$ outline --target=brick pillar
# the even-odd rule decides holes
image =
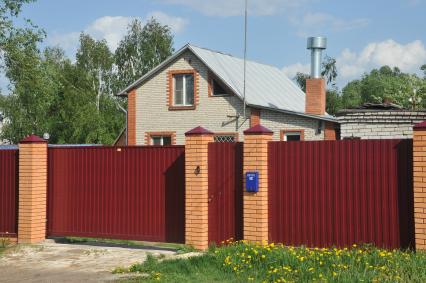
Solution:
[[[185,133],[186,138],[185,147],[185,165],[186,179],[185,202],[185,240],[186,244],[191,245],[195,248],[205,250],[208,246],[208,143],[213,141],[213,133],[201,127],[197,127]]]
[[[34,135],[30,135],[19,142],[19,199],[18,222],[18,243],[36,243],[44,240],[46,233],[46,216],[47,194],[47,141]]]
[[[244,173],[256,171],[259,172],[259,191],[256,193],[250,193],[245,191],[245,184],[244,186],[243,211],[244,219],[244,239],[253,242],[268,241],[268,142],[272,140],[273,132],[259,124],[245,131],[244,132],[244,162],[243,169]]]
[[[414,126],[413,131],[413,155],[414,195],[415,242],[417,248],[415,249],[426,250],[426,121]]]

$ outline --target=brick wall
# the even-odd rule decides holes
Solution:
[[[360,111],[352,110],[354,111],[344,112],[339,114],[338,119],[340,123],[340,134],[342,138],[358,137],[362,139],[382,139],[405,138],[412,138],[413,134],[413,125],[422,121],[426,120],[426,111]]]
[[[136,91],[132,90],[128,95],[128,133],[127,131],[128,137],[128,145],[136,145]]]
[[[41,241],[45,239],[46,229],[47,191],[47,143],[43,140],[34,136],[30,136],[19,143],[19,198],[18,221],[18,241],[21,243],[33,243]]]
[[[260,123],[267,128],[274,132],[273,136],[273,140],[280,140],[280,130],[297,130],[304,129],[304,140],[324,140],[324,130],[319,133],[317,131],[319,124],[319,120],[293,115],[262,109],[261,115],[261,119]]]
[[[414,164],[413,163],[414,186],[414,202],[415,224],[415,233],[416,249],[426,250],[426,123],[423,122],[424,126],[415,128],[413,138],[413,158]]]

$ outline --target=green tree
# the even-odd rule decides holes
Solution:
[[[418,109],[424,107],[426,91],[425,85],[426,81],[414,74],[403,73],[397,68],[391,68],[388,66],[384,66],[378,69],[374,69],[369,73],[364,74],[361,79],[348,83],[346,87],[342,90],[343,105],[346,107],[353,107],[367,102],[376,103],[380,103],[385,100],[389,100],[394,103],[409,109]]]
[[[101,96],[105,95],[112,95],[111,83],[112,73],[112,68],[114,60],[113,55],[109,49],[105,40],[101,40],[97,41],[87,34],[81,34],[80,39],[80,46],[76,55],[77,67],[84,70],[92,84],[92,89],[96,94],[96,107],[99,112]]]
[[[135,20],[128,26],[128,30],[126,35],[120,43],[115,53],[115,64],[117,68],[114,87],[115,94],[138,79],[163,61],[173,53],[173,36],[169,27],[161,24],[152,17],[143,27],[139,20]]]

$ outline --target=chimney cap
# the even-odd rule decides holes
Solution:
[[[327,45],[327,39],[328,38],[319,36],[320,37],[309,37],[307,40],[307,49],[326,49]]]

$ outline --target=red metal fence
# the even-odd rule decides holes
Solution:
[[[179,146],[169,147],[90,147],[48,148],[49,157],[48,218],[48,236],[77,236],[127,239],[184,243],[184,192],[185,188],[184,147]]]
[[[16,236],[17,232],[17,226],[18,194],[18,150],[13,149],[11,150],[0,150],[0,236],[5,236],[6,232],[10,236]]]
[[[414,232],[412,178],[412,140],[349,140],[347,141],[298,142],[269,142],[269,210],[270,240],[288,245],[301,245],[321,247],[328,246],[347,246],[357,243],[372,243],[376,245],[391,248],[408,247],[412,245]]]
[[[242,204],[243,192],[243,143],[226,143],[209,143],[208,149],[209,151],[208,158],[209,186],[208,190],[209,196],[208,216],[209,222],[209,242],[215,242],[219,244],[223,241],[232,238],[238,240],[242,239],[243,223],[243,208]]]

